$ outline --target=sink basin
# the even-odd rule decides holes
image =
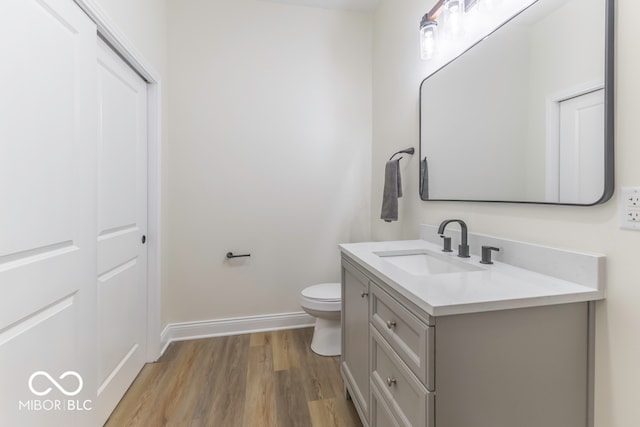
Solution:
[[[386,262],[391,264],[413,275],[426,275],[445,274],[478,271],[485,270],[481,267],[466,263],[450,257],[424,250],[419,251],[409,251],[374,252],[374,254],[380,257]]]

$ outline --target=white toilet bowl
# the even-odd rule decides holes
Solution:
[[[336,356],[341,354],[341,283],[324,283],[307,287],[301,291],[299,300],[301,305],[305,312],[316,318],[311,348],[315,353],[324,356]]]

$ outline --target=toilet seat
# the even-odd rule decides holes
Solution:
[[[314,310],[328,312],[337,312],[341,311],[341,283],[321,283],[323,284],[312,285],[302,290],[299,297],[299,301],[302,307]]]
[[[318,301],[335,302],[341,300],[341,283],[323,283],[311,286],[310,286],[301,291],[301,295],[307,299]]]

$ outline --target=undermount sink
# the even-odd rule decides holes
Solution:
[[[482,267],[463,262],[451,257],[438,254],[425,250],[417,251],[402,251],[374,252],[374,254],[380,257],[386,262],[391,264],[399,268],[412,275],[429,275],[468,272],[485,270]]]

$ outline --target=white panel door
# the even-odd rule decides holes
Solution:
[[[98,275],[97,279],[98,351],[97,417],[100,422],[105,421],[144,364],[146,351],[147,290],[147,247],[144,243],[147,223],[147,85],[132,69],[103,42],[98,40],[98,88],[100,111],[99,117],[98,180]]]
[[[0,426],[91,426],[95,374],[91,361],[95,358],[95,291],[96,251],[95,230],[96,182],[95,178],[97,101],[95,64],[96,50],[96,27],[71,0],[1,0],[0,5],[0,215]]]
[[[603,159],[604,145],[604,90],[601,89],[560,102],[560,141],[559,164],[559,202],[564,203],[595,203],[604,193],[604,163]]]

